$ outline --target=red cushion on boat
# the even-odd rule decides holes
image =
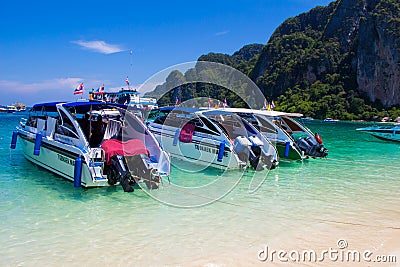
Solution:
[[[179,141],[184,143],[188,143],[192,142],[192,138],[194,133],[195,125],[188,123],[189,124],[185,124],[183,128],[181,129],[179,137]]]
[[[149,155],[149,152],[141,140],[135,139],[129,140],[125,142],[113,139],[108,139],[110,140],[105,140],[101,146],[104,151],[105,151],[106,161],[109,164],[112,156],[116,155],[127,156],[133,156],[141,154],[144,154]]]

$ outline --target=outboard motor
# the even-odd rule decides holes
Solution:
[[[262,148],[263,144],[261,140],[256,136],[252,136],[248,138],[243,136],[238,136],[234,142],[234,150],[238,155],[240,160],[244,162],[249,161],[250,165],[256,170],[259,171],[264,169],[263,165],[271,159],[263,152]]]
[[[248,159],[249,159],[251,143],[245,136],[239,136],[235,138],[234,143],[234,149],[238,156],[240,160],[247,163]]]
[[[133,156],[125,156],[115,155],[111,157],[111,164],[108,170],[108,182],[110,185],[114,185],[119,181],[125,192],[134,192],[133,186],[138,183],[139,180],[143,180],[149,189],[157,189],[160,182],[160,177],[156,175],[153,175],[152,170],[145,164],[146,160],[144,159],[145,155],[140,154]]]
[[[111,157],[111,165],[109,166],[108,173],[108,182],[110,185],[114,185],[119,181],[125,192],[133,192],[134,190],[132,186],[136,183],[134,179],[133,180],[130,172],[126,164],[125,158],[119,155],[115,155]]]
[[[157,189],[160,182],[160,177],[155,175],[153,175],[153,170],[149,168],[149,167],[146,163],[146,158],[145,160],[146,155],[140,154],[138,155],[132,156],[128,156],[126,157],[128,165],[132,175],[137,178],[143,180],[148,188],[151,189]]]
[[[267,157],[263,151],[262,148],[264,144],[263,143],[257,136],[250,136],[249,139],[252,144],[251,147],[251,151],[254,153],[250,153],[249,158],[250,163],[253,168],[258,171],[263,170],[263,166],[268,158]]]
[[[107,160],[106,171],[109,185],[113,185],[119,182],[122,186],[125,192],[130,192],[134,191],[132,186],[143,180],[150,189],[156,189],[161,179],[157,169],[152,168],[148,163],[149,158],[148,151],[141,140],[133,139],[122,143],[121,141],[113,139],[108,139],[103,142],[102,149],[104,149]]]
[[[328,153],[328,150],[319,141],[320,139],[322,143],[322,141],[318,134],[319,139],[315,139],[309,136],[309,137],[304,138],[300,138],[296,141],[296,145],[300,148],[301,151],[304,151],[305,154],[310,156],[313,157],[326,157]]]

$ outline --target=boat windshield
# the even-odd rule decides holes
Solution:
[[[151,122],[155,122],[156,119],[161,117],[165,117],[172,111],[170,110],[166,110],[154,109],[150,111],[147,118],[147,121]],[[161,123],[159,124],[164,124],[162,123]]]
[[[25,125],[27,126],[36,127],[37,125],[37,119],[41,119],[45,120],[49,117],[58,118],[59,114],[57,110],[56,103],[44,103],[46,104],[36,105],[29,111],[29,116]]]
[[[248,133],[247,132],[246,127],[242,121],[241,121],[240,117],[235,114],[231,113],[211,114],[206,114],[205,112],[206,117],[212,120],[213,121],[218,123],[217,125],[227,134],[230,139],[234,139],[239,136],[244,136],[248,137]]]
[[[255,115],[256,118],[259,123],[259,130],[264,133],[270,133],[277,134],[278,132],[274,125],[273,126],[272,122],[262,116],[258,115]]]
[[[158,115],[154,120],[153,118],[153,123],[178,128],[180,129],[184,127],[188,124],[195,125],[194,132],[207,134],[214,135],[220,135],[219,131],[213,123],[206,118],[197,117],[193,112],[186,111],[184,110],[176,109],[174,110],[162,110],[152,111],[153,113]]]
[[[286,117],[281,117],[282,121],[285,122],[286,125],[290,128],[293,133],[300,132],[304,132],[304,130],[295,122],[290,118]]]
[[[123,109],[116,106],[99,103],[88,103],[90,104],[68,105],[64,106],[75,119],[78,123],[91,147],[98,147],[104,139],[108,127],[107,127],[110,121],[117,122],[121,125],[123,123],[126,111]],[[112,133],[117,137],[119,133]]]
[[[255,127],[258,129],[259,129],[259,124],[256,119],[253,115],[254,114],[248,113],[243,113],[239,112],[241,113],[235,113],[238,115],[242,118],[249,122],[250,123]]]

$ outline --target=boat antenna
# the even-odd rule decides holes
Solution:
[[[92,105],[90,105],[90,109],[89,120],[89,139],[88,142],[89,140],[89,144],[92,136]]]
[[[133,63],[132,62],[133,52],[134,51],[130,50],[130,72],[132,76],[133,72]],[[129,90],[130,88],[129,87],[129,83],[128,86]]]
[[[130,83],[128,77],[128,75],[126,79],[126,84],[127,84],[129,91],[130,89]]]
[[[132,73],[132,65],[133,67],[132,62],[132,57],[133,53],[131,49],[130,52],[130,70]]]

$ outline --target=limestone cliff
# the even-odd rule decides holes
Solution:
[[[268,100],[275,100],[278,109],[295,112],[300,112],[316,118],[334,117],[348,119],[372,119],[382,107],[400,106],[400,0],[336,0],[325,6],[318,6],[307,12],[286,20],[275,31],[265,45],[256,44],[246,45],[232,55],[213,53],[200,56],[199,60],[218,62],[229,65],[248,75],[260,88]],[[165,103],[173,103],[178,92],[183,98],[197,96],[221,99],[227,98],[233,105],[237,97],[229,94],[217,87],[196,84],[176,89],[173,94],[167,95]],[[194,71],[183,74],[171,73],[170,79],[182,78],[192,75]],[[160,85],[148,95],[160,96],[164,85]],[[392,113],[392,118],[400,115]]]
[[[366,93],[371,101],[379,100],[385,107],[400,104],[400,5],[398,1],[390,0],[338,0],[325,7],[317,7],[308,12],[287,20],[277,28],[265,47],[250,75],[259,85],[267,96],[275,98],[297,84],[305,83],[310,85],[319,80],[325,81],[328,75],[338,74],[343,77],[337,81],[344,86],[346,91],[357,90],[361,93]]]
[[[366,92],[373,101],[377,99],[381,101],[385,107],[400,104],[400,32],[398,32],[400,21],[399,3],[389,3],[385,1],[369,1],[366,5],[367,11],[360,21],[358,37],[357,56],[357,82],[360,90]]]

